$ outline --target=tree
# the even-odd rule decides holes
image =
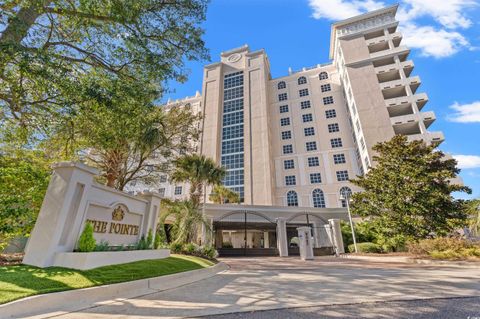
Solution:
[[[474,199],[465,203],[466,205],[466,209],[467,213],[469,216],[469,221],[468,225],[471,233],[474,236],[480,236],[480,199]]]
[[[0,2],[0,104],[0,119],[2,123],[11,122],[20,126],[40,130],[49,125],[49,121],[70,111],[82,99],[76,94],[81,77],[93,70],[101,70],[118,79],[149,83],[162,83],[170,79],[185,81],[184,61],[206,59],[208,55],[201,38],[203,31],[199,25],[205,18],[207,0],[108,0],[104,1],[88,0],[78,1],[56,0],[11,0]]]
[[[55,128],[55,135],[45,143],[50,149],[54,148],[66,158],[73,159],[80,158],[100,169],[106,185],[121,190],[129,183],[141,180],[147,184],[155,181],[159,176],[170,168],[172,161],[182,153],[194,151],[192,142],[198,138],[199,132],[196,123],[199,119],[199,115],[193,113],[190,106],[173,107],[167,111],[160,107],[155,106],[152,102],[156,95],[156,85],[149,86],[133,81],[121,81],[102,72],[85,77],[80,88],[85,98],[75,113],[70,116],[65,116],[63,122]]]
[[[233,191],[230,189],[222,185],[215,185],[213,188],[212,192],[209,196],[209,199],[215,203],[219,204],[232,203],[239,203],[240,201],[240,197],[238,193]]]
[[[171,176],[172,182],[188,182],[190,185],[190,198],[192,202],[198,206],[201,197],[203,193],[203,187],[210,185],[217,185],[221,183],[226,173],[225,169],[215,163],[212,159],[208,158],[203,155],[194,154],[192,155],[188,155],[178,158],[175,162],[175,168]]]
[[[7,245],[12,238],[19,236],[27,236],[30,232],[34,225],[44,197],[50,178],[49,158],[42,151],[15,151],[4,147],[0,152],[0,252]]]
[[[173,221],[172,233],[173,243],[178,244],[182,244],[192,242],[197,234],[198,226],[203,224],[206,227],[207,231],[210,227],[201,212],[198,208],[198,204],[191,200],[177,201],[173,201],[168,199],[164,199],[161,204],[161,211],[159,219],[159,225],[164,225],[167,220]]]
[[[471,192],[468,187],[456,184],[451,182],[459,172],[454,159],[447,159],[441,151],[436,150],[434,145],[427,145],[422,141],[407,142],[407,137],[399,135],[394,137],[389,141],[377,144],[372,149],[378,153],[373,159],[377,164],[366,174],[350,182],[362,188],[364,192],[359,192],[353,195],[352,209],[354,214],[373,217],[380,226],[386,236],[402,235],[414,239],[419,239],[434,235],[442,235],[446,234],[465,222],[466,216],[462,200],[453,199],[452,192]]]

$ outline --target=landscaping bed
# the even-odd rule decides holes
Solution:
[[[214,262],[201,258],[193,256],[174,255],[167,258],[156,260],[147,260],[117,265],[101,267],[84,271],[58,267],[41,268],[23,265],[5,266],[0,267],[0,304],[33,295],[76,289],[130,281],[161,276],[182,272],[204,268],[212,266]]]

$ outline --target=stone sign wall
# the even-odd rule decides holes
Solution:
[[[80,163],[64,162],[55,165],[53,174],[36,223],[28,242],[25,251],[24,263],[41,267],[55,266],[56,254],[75,251],[78,240],[86,222],[90,222],[94,229],[94,236],[97,242],[104,241],[108,242],[109,246],[131,245],[137,243],[142,235],[146,236],[149,229],[156,230],[160,201],[160,195],[153,193],[145,193],[135,196],[98,184],[94,180],[97,170]]]

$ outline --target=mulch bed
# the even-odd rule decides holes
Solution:
[[[0,254],[0,266],[8,266],[21,264],[22,260],[23,260],[24,254],[22,253],[14,253],[12,254]]]

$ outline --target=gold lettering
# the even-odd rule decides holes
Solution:
[[[120,232],[121,228],[121,224],[117,223],[116,225],[115,223],[115,227],[114,230],[115,234],[118,234]]]

